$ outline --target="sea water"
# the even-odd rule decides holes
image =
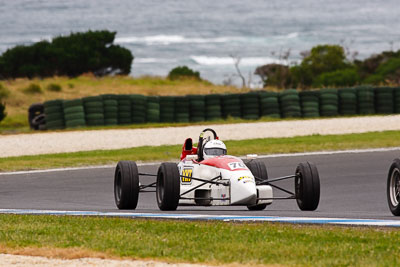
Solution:
[[[400,50],[400,9],[398,0],[387,0],[383,1],[371,0],[248,0],[103,0],[0,0],[0,53],[16,45],[28,45],[34,42],[73,32],[105,29],[117,32],[115,43],[130,49],[135,57],[131,72],[131,76],[152,75],[166,76],[173,67],[185,65],[200,72],[201,77],[217,84],[228,83],[240,84],[234,64],[236,61],[243,76],[256,87],[260,81],[253,74],[256,67],[267,63],[278,62],[288,64],[297,64],[301,59],[300,52],[309,50],[317,44],[339,44],[345,47],[349,58],[362,59],[385,50]]]

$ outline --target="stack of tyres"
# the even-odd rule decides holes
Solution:
[[[255,120],[259,118],[260,117],[260,113],[259,94],[256,92],[249,92],[251,93],[246,93],[241,95],[241,108],[242,118],[244,119]]]
[[[160,121],[160,106],[159,97],[157,96],[148,96],[147,99],[146,118],[147,122],[155,123]]]
[[[381,114],[389,114],[394,113],[393,89],[392,87],[381,87],[379,88],[375,88],[375,105],[376,113]]]
[[[280,98],[279,96],[280,101],[281,113],[283,118],[294,117],[301,117],[300,98],[298,93],[297,90],[293,89],[287,89],[280,93]]]
[[[118,96],[113,94],[104,94],[106,95],[101,95],[103,101],[104,115],[104,124],[107,125],[117,125],[118,123]]]
[[[46,129],[63,129],[65,126],[64,120],[63,105],[63,100],[58,99],[44,102],[44,111],[46,118]]]
[[[338,93],[336,89],[332,89],[328,88],[326,89],[321,89],[320,92],[320,115],[326,117],[333,116],[337,116],[338,114],[338,106],[339,102]]]
[[[239,118],[242,116],[241,111],[241,107],[240,94],[225,94],[221,96],[222,111],[222,115],[224,118],[231,117]]]
[[[131,96],[129,95],[124,94],[122,95],[118,95],[118,124],[122,125],[131,124],[132,122],[132,113]]]
[[[160,108],[160,122],[172,122],[174,121],[175,111],[175,97],[171,96],[162,96],[159,98]]]
[[[398,114],[400,113],[400,87],[395,87],[393,92],[394,96],[394,112]]]
[[[190,111],[190,121],[194,122],[198,122],[205,121],[206,118],[205,113],[205,96],[203,95],[189,95],[188,97],[189,101]]]
[[[85,113],[86,124],[89,126],[100,126],[104,125],[104,115],[103,102],[102,97],[98,96],[93,96],[89,97],[86,97],[82,99]]]
[[[355,88],[344,88],[338,90],[339,102],[339,113],[342,115],[353,115],[357,114],[357,93]]]
[[[146,122],[147,102],[147,97],[142,95],[138,95],[134,94],[135,95],[130,95],[131,105],[131,122],[136,124],[139,123],[144,123]]]
[[[206,120],[209,121],[218,120],[222,118],[221,107],[221,95],[217,94],[210,94],[205,96],[205,108]]]
[[[299,94],[301,106],[301,109],[302,117],[307,118],[319,117],[319,91],[315,90],[312,90],[308,91],[301,91]]]
[[[66,128],[69,128],[86,126],[85,115],[82,99],[76,99],[72,100],[67,100],[63,102],[63,108],[65,123]]]
[[[357,98],[358,110],[358,114],[362,114],[365,115],[370,114],[374,114],[375,112],[375,106],[374,101],[375,103],[374,96],[374,91],[373,87],[363,86],[361,86],[356,88]]]
[[[280,118],[280,109],[279,102],[278,93],[274,92],[261,91],[259,95],[260,99],[260,113],[262,117],[265,117]]]
[[[189,98],[186,96],[178,96],[176,97],[175,98],[175,121],[178,122],[189,122],[190,115],[189,102]]]

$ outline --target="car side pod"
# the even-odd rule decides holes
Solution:
[[[387,199],[390,211],[391,211],[393,215],[398,216],[400,216],[400,159],[396,158],[391,165],[389,171],[387,179]]]

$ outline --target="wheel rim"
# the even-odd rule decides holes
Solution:
[[[161,203],[163,199],[164,191],[164,181],[163,177],[164,179],[162,172],[159,178],[158,177],[157,192],[157,196],[159,203]]]
[[[295,196],[297,200],[297,201],[301,202],[302,198],[302,176],[300,172],[296,174],[295,181]]]
[[[115,195],[118,202],[120,201],[122,192],[122,182],[121,171],[122,170],[118,169],[115,183]]]
[[[397,168],[395,168],[392,172],[390,180],[390,199],[393,206],[398,206],[400,201],[400,170]]]

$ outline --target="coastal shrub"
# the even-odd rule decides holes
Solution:
[[[38,84],[32,83],[27,87],[23,89],[23,91],[25,94],[39,94],[43,93],[42,89],[41,88]]]
[[[8,97],[10,95],[10,91],[2,84],[0,82],[0,100],[1,100]]]
[[[19,46],[9,49],[0,56],[0,79],[24,77],[32,78],[35,77],[48,77],[56,75],[66,75],[70,77],[78,76],[84,73],[91,72],[98,76],[102,76],[110,74],[129,74],[130,72],[133,57],[130,51],[122,47],[113,44],[115,38],[116,32],[102,31],[90,31],[83,33],[73,33],[68,36],[61,36],[54,38],[51,42],[45,41],[38,42],[29,46]]]
[[[7,114],[6,115],[5,108],[5,103],[0,102],[0,122],[5,118]]]
[[[46,89],[49,91],[55,92],[59,92],[62,91],[62,87],[59,84],[51,83],[47,85]]]
[[[168,75],[168,79],[172,80],[185,79],[191,79],[200,80],[200,73],[191,69],[186,66],[178,66],[170,71]]]
[[[313,82],[313,86],[316,87],[323,87],[332,86],[337,87],[342,86],[352,86],[356,85],[359,81],[359,76],[356,69],[354,68],[348,68],[350,69],[338,70],[331,72],[323,73],[316,78]]]

